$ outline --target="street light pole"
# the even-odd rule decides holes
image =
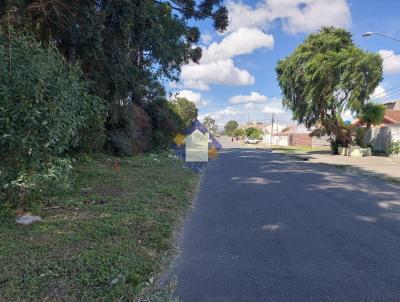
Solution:
[[[396,38],[397,37],[393,37],[389,35],[377,32],[367,32],[362,35],[364,37],[368,37],[373,35],[377,35],[385,37],[391,39],[400,43],[400,39]]]

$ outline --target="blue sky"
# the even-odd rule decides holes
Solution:
[[[355,43],[363,49],[381,54],[384,59],[384,79],[373,97],[377,103],[400,98],[400,93],[395,93],[400,87],[400,43],[378,36],[362,37],[362,33],[369,31],[380,32],[400,38],[400,0],[355,0],[351,1],[341,0],[235,0],[226,2],[230,15],[230,25],[226,33],[220,34],[214,32],[209,22],[197,23],[202,33],[203,38],[200,44],[203,48],[203,57],[200,65],[190,64],[183,67],[180,84],[172,83],[173,92],[192,100],[198,105],[201,119],[206,115],[213,116],[221,127],[229,120],[234,119],[242,123],[251,120],[268,121],[274,111],[281,124],[292,124],[290,112],[284,111],[281,104],[281,92],[276,80],[275,65],[279,59],[289,54],[303,41],[307,34],[317,31],[321,26],[330,25],[347,28],[353,35]],[[351,118],[347,112],[345,118]]]

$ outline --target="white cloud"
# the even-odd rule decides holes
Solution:
[[[204,44],[207,45],[211,42],[212,39],[212,35],[211,35],[207,33],[203,34],[201,34],[201,39]]]
[[[384,86],[378,85],[374,91],[370,96],[371,99],[378,98],[382,98],[386,96],[387,95],[386,90],[382,87]]]
[[[183,66],[181,74],[185,87],[187,82],[192,83],[196,83],[199,87],[206,88],[212,83],[216,84],[235,85],[252,85],[255,81],[254,77],[247,71],[242,69],[237,68],[234,64],[233,60],[229,59],[227,60],[223,60],[206,64],[191,64]]]
[[[262,110],[263,113],[271,114],[273,113],[278,114],[282,114],[286,112],[282,109],[283,108],[268,106],[269,105],[265,106]]]
[[[261,30],[256,28],[241,28],[236,31],[230,34],[223,38],[221,42],[216,42],[212,43],[209,47],[203,50],[203,55],[200,62],[202,63],[206,63],[233,58],[234,56],[252,53],[255,50],[261,48],[268,48],[272,49],[274,45],[274,40],[273,36],[265,33]]]
[[[263,102],[267,101],[267,97],[258,93],[253,91],[250,95],[240,95],[234,96],[229,99],[229,102],[233,104],[248,103],[252,103]]]
[[[317,30],[322,26],[332,26],[349,28],[351,24],[351,15],[349,6],[346,0],[264,0],[257,3],[256,7],[251,7],[240,2],[236,3],[231,1],[227,3],[230,19],[230,24],[228,28],[228,32],[243,27],[259,27],[266,28],[277,20],[281,21],[282,26],[285,31],[293,34],[303,32],[311,32]]]
[[[395,55],[394,51],[392,50],[380,50],[379,53],[383,59],[383,72],[386,74],[399,74],[400,72],[400,55]]]
[[[211,89],[210,88],[204,81],[198,80],[185,80],[184,85],[185,88],[194,89],[202,91],[206,91]]]
[[[255,81],[254,77],[246,70],[236,67],[232,59],[234,56],[252,53],[255,49],[264,48],[272,48],[274,44],[274,40],[272,36],[265,33],[258,29],[251,29],[243,28],[224,37],[221,42],[214,42],[208,47],[203,47],[203,55],[200,64],[191,63],[182,67],[181,77],[185,88],[192,89],[203,90],[201,91],[209,90],[208,84],[241,85],[252,85]]]
[[[209,116],[214,119],[215,119],[217,124],[219,125],[223,125],[227,122],[232,119],[236,119],[241,113],[236,108],[228,107],[227,108],[213,112],[211,112],[199,116],[199,120],[203,120],[205,116]]]
[[[203,107],[207,106],[207,101],[203,100],[201,93],[197,93],[190,90],[183,90],[176,93],[175,97],[173,97],[174,99],[180,97],[188,99],[190,101],[191,101],[196,104],[197,107]]]
[[[227,32],[231,32],[244,27],[250,28],[251,27],[263,27],[268,22],[273,19],[271,13],[266,6],[264,2],[259,2],[255,8],[248,5],[246,5],[241,2],[228,1],[227,5],[229,20],[229,24]]]
[[[349,7],[346,0],[266,0],[273,14],[276,19],[280,18],[282,21],[283,29],[290,33],[311,32],[317,30],[322,26],[331,26],[349,28],[351,24],[351,16]]]

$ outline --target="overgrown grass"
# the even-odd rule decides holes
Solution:
[[[189,204],[197,183],[197,176],[188,169],[184,169],[181,162],[164,155],[154,156],[142,156],[118,159],[104,156],[90,157],[82,157],[74,163],[74,175],[71,190],[48,198],[47,203],[35,211],[44,217],[43,222],[29,226],[18,226],[11,217],[0,222],[0,301],[132,301],[151,278],[156,276],[162,268],[164,260],[173,246],[171,240],[175,226],[182,216],[183,211]],[[120,159],[120,171],[117,163]]]

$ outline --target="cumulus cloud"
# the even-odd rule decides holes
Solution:
[[[229,102],[233,104],[248,103],[252,103],[263,102],[267,101],[267,97],[258,93],[253,91],[253,92],[250,93],[250,95],[240,95],[234,96],[229,99]]]
[[[233,60],[229,59],[227,60],[222,60],[205,64],[191,64],[183,66],[182,69],[181,75],[184,81],[185,87],[187,82],[192,83],[196,83],[197,87],[202,87],[204,91],[204,89],[209,88],[208,84],[214,83],[214,84],[237,85],[252,85],[255,81],[254,77],[247,71],[242,69],[237,68],[234,64]]]
[[[255,50],[261,48],[268,48],[272,49],[274,45],[274,40],[273,36],[265,33],[261,30],[256,28],[241,28],[236,31],[228,35],[220,42],[216,42],[212,43],[209,47],[203,50],[203,55],[201,61],[203,63],[216,62],[214,61],[229,59],[235,56],[245,54],[250,54]]]
[[[274,40],[272,36],[265,33],[262,30],[254,28],[242,28],[226,36],[219,42],[215,42],[207,47],[203,47],[203,55],[200,64],[191,63],[182,67],[181,75],[184,87],[189,89],[208,90],[209,88],[208,84],[243,85],[250,85],[254,83],[254,77],[246,70],[236,67],[232,58],[239,55],[250,54],[256,49],[265,48],[273,48],[274,44]]]
[[[282,27],[285,31],[293,34],[303,32],[311,32],[317,30],[322,26],[332,26],[349,28],[351,24],[351,15],[349,6],[346,0],[264,0],[257,3],[255,7],[245,5],[240,2],[229,1],[227,5],[230,18],[230,24],[228,28],[228,32],[237,30],[242,27],[261,27],[266,28],[273,22],[277,20],[281,21]]]
[[[237,117],[242,114],[236,108],[228,107],[227,108],[220,110],[201,115],[199,116],[199,120],[203,120],[205,116],[209,116],[215,120],[218,125],[223,125],[227,122],[232,119],[237,120]]]
[[[378,98],[382,98],[386,96],[387,95],[386,90],[382,87],[384,86],[378,85],[374,91],[370,96],[371,99]]]
[[[174,99],[179,97],[188,99],[190,101],[196,104],[197,107],[203,107],[207,106],[207,101],[205,101],[202,97],[201,93],[194,92],[190,90],[182,90],[175,94]]]
[[[273,113],[278,114],[282,114],[286,112],[282,109],[278,107],[273,107],[266,105],[268,106],[265,106],[262,110],[263,113],[266,113],[271,114]]]
[[[399,74],[400,72],[400,55],[395,55],[394,51],[392,50],[380,50],[379,53],[383,59],[383,72],[386,74]]]

